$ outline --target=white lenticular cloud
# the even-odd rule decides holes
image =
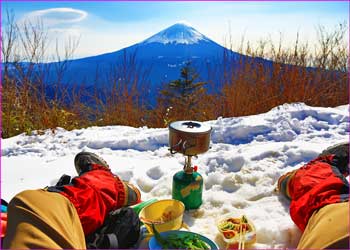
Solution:
[[[75,23],[79,22],[83,20],[87,17],[88,13],[84,11],[76,9],[68,8],[51,8],[49,9],[40,10],[32,12],[31,12],[24,17],[24,20],[34,21],[41,20],[47,25],[52,26],[60,24]]]

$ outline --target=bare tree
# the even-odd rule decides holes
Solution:
[[[56,92],[62,94],[53,101],[47,98],[47,91],[48,85],[47,78],[51,71],[50,64],[46,63],[49,40],[48,31],[39,19],[37,23],[26,21],[17,25],[14,13],[6,10],[6,18],[2,31],[2,61],[4,69],[2,73],[2,96],[3,132],[2,136],[6,137],[23,132],[30,132],[34,129],[53,128],[65,122],[67,112],[62,107],[58,107],[56,103],[65,99],[63,95],[67,92],[61,82],[56,82]],[[68,58],[61,59],[57,53],[58,63],[61,67],[56,68],[56,73],[60,74],[66,69],[64,63]],[[72,43],[67,45],[66,50],[66,56],[71,56],[78,43]]]

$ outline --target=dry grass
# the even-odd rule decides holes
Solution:
[[[284,48],[282,42],[276,46],[270,40],[260,41],[260,45],[254,50],[247,44],[245,54],[254,58],[261,57],[269,59],[273,61],[270,67],[264,67],[263,64],[252,63],[242,60],[240,61],[239,66],[241,69],[238,73],[233,71],[226,72],[226,80],[222,91],[223,101],[223,116],[237,116],[254,114],[265,112],[278,105],[286,103],[299,102],[303,102],[312,106],[336,106],[349,103],[348,94],[349,93],[347,61],[348,55],[348,44],[346,38],[346,26],[341,24],[329,33],[322,25],[318,29],[319,36],[318,47],[313,53],[307,44],[300,44],[298,34],[293,46],[289,48]],[[227,62],[232,63],[228,57]],[[240,49],[242,53],[242,46]]]

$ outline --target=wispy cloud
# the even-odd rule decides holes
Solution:
[[[51,9],[47,9],[35,11],[29,13],[24,16],[21,21],[28,21],[35,22],[38,20],[42,21],[46,26],[51,26],[51,27],[56,25],[67,24],[77,23],[83,21],[88,15],[88,13],[84,11],[76,9],[70,8],[49,8]]]

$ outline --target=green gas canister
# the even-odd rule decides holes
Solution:
[[[204,153],[209,149],[210,139],[211,127],[201,122],[188,120],[186,121],[174,121],[169,124],[169,140],[170,152],[171,154],[180,153],[185,156],[185,163],[182,171],[177,172],[173,177],[172,194],[172,198],[183,202],[186,210],[199,208],[202,203],[203,177],[197,172],[197,167],[192,167],[191,161],[192,157],[197,157],[198,154]]]
[[[183,170],[176,173],[173,177],[172,198],[183,202],[186,210],[199,208],[202,203],[203,177],[196,171],[196,167],[192,168],[186,168]]]

